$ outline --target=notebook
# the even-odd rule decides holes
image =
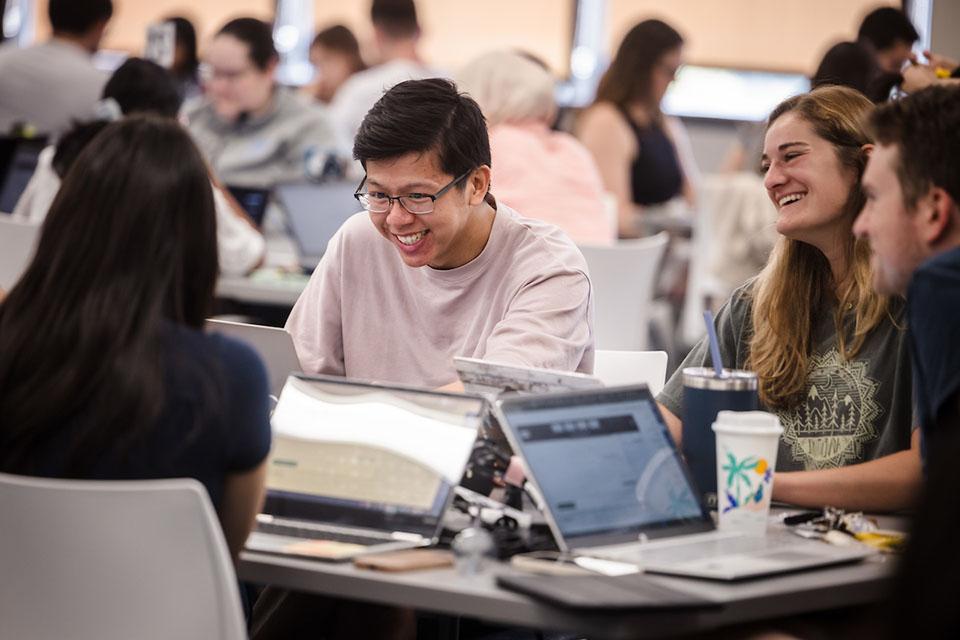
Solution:
[[[278,185],[274,193],[285,215],[288,229],[297,249],[300,266],[306,271],[311,271],[316,267],[325,251],[329,241],[346,220],[362,209],[354,196],[356,183],[341,181],[331,181],[320,183],[295,183]]]
[[[222,320],[210,319],[205,322],[208,332],[218,332],[245,342],[256,351],[267,368],[271,394],[278,397],[290,373],[301,373],[301,368],[291,336],[282,328],[273,327]]]
[[[544,514],[561,550],[635,564],[644,571],[723,580],[737,580],[861,560],[873,553],[862,545],[835,547],[816,540],[804,540],[785,530],[774,530],[763,537],[748,537],[717,531],[671,438],[654,400],[645,384],[538,396],[508,396],[496,402],[496,413],[513,450],[524,459],[528,479],[542,497]]]
[[[486,406],[481,397],[351,381],[340,378],[296,376],[289,377],[272,417],[273,445],[268,464],[266,503],[246,546],[250,550],[334,560],[347,560],[361,554],[433,545],[439,538],[442,517],[462,477]]]

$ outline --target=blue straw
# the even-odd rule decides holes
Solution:
[[[704,311],[703,315],[707,330],[711,355],[715,372],[717,377],[723,377],[723,367],[721,359],[718,341],[714,324],[714,318],[712,313],[709,309]]]

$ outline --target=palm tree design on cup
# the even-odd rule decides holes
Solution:
[[[726,487],[725,492],[726,502],[722,507],[723,514],[735,508],[746,506],[752,503],[758,505],[763,502],[765,489],[770,483],[773,471],[766,459],[750,456],[738,461],[732,453],[727,450],[726,455],[727,462],[720,468],[726,475]]]

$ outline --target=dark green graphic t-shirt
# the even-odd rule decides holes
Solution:
[[[897,299],[891,309],[892,319],[885,320],[873,330],[854,359],[846,361],[840,352],[832,310],[819,318],[814,327],[813,352],[803,400],[793,407],[776,412],[784,429],[778,454],[777,471],[813,470],[839,467],[872,460],[909,448],[912,429],[914,424],[910,364],[907,341],[903,324],[904,304]],[[720,311],[716,321],[722,359],[726,367],[745,368],[751,331],[751,281],[738,289]],[[692,350],[658,396],[658,401],[683,420],[683,386],[681,372],[684,367],[712,366],[707,342],[704,338]]]

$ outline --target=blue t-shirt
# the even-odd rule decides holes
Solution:
[[[266,371],[257,354],[242,342],[217,334],[207,334],[190,328],[167,324],[162,331],[162,358],[166,395],[164,407],[155,427],[121,454],[107,452],[83,472],[82,478],[120,480],[190,477],[198,480],[206,487],[215,508],[220,507],[226,475],[251,470],[264,460],[270,450],[269,391]],[[52,444],[32,453],[36,476],[67,477],[66,462],[73,433],[83,427],[83,416],[67,424]]]
[[[920,266],[913,276],[908,290],[907,305],[908,331],[912,353],[917,411],[922,432],[924,454],[929,443],[936,439],[937,424],[951,403],[960,401],[960,248],[955,248],[932,258]]]

